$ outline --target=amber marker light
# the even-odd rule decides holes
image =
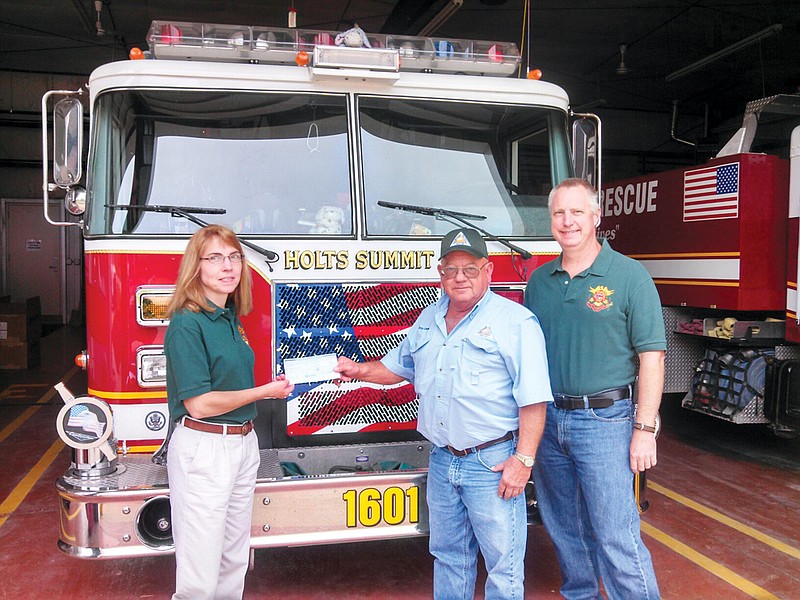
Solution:
[[[136,293],[137,315],[137,321],[140,325],[147,326],[165,326],[169,324],[169,318],[167,315],[167,309],[170,303],[174,289],[157,289],[139,288]]]
[[[310,57],[308,53],[304,51],[301,51],[297,53],[295,60],[297,65],[303,67],[309,65]]]
[[[88,365],[88,355],[86,351],[82,351],[82,352],[76,355],[74,359],[74,362],[76,366],[85,371]]]
[[[129,53],[129,58],[132,60],[140,60],[144,59],[144,53],[141,49],[137,47],[132,47]]]
[[[541,70],[539,69],[532,69],[534,70],[530,70],[527,74],[527,78],[531,80],[540,80],[543,74]]]

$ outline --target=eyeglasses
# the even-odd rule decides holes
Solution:
[[[226,258],[233,264],[237,264],[242,262],[243,258],[243,254],[238,252],[234,252],[227,256],[217,253],[213,253],[206,257],[201,257],[201,260],[209,261],[208,262],[213,265],[219,265],[223,263]]]
[[[467,279],[474,279],[478,277],[483,269],[488,263],[484,263],[484,265],[479,266],[469,265],[464,267],[446,266],[438,266],[438,272],[443,279],[448,280],[455,278],[460,270]]]

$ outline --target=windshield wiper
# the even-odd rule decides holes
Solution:
[[[168,213],[174,217],[182,217],[202,227],[210,225],[193,214],[226,214],[226,209],[222,208],[189,207],[183,206],[157,205],[138,205],[106,204],[105,206],[109,208],[128,210],[137,210],[147,212],[153,212]],[[273,251],[262,248],[238,236],[240,243],[244,245],[265,257],[265,261],[272,272],[272,263],[276,262],[279,258],[278,254]]]
[[[407,211],[434,217],[438,220],[442,220],[457,224],[465,225],[479,231],[487,239],[499,242],[513,251],[518,253],[525,260],[532,258],[532,255],[526,250],[471,223],[467,220],[486,220],[486,216],[454,211],[446,209],[433,207],[425,207],[401,204],[383,201],[378,201],[376,205],[387,208]]]
[[[383,207],[412,212],[429,216],[433,216],[437,218],[442,217],[448,217],[464,219],[481,220],[485,220],[486,216],[454,211],[446,209],[433,207],[425,207],[413,205],[408,205],[382,201],[378,201],[377,205]]]

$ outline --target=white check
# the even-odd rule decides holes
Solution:
[[[337,366],[338,362],[337,355],[332,353],[327,354],[284,360],[284,373],[287,380],[294,384],[324,381],[340,378],[340,374],[332,370]]]

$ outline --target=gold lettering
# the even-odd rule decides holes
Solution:
[[[309,251],[304,251],[300,253],[299,259],[300,267],[305,270],[309,270],[314,268],[314,254]]]
[[[288,270],[295,269],[299,268],[298,259],[298,252],[293,250],[285,251],[285,268]]]
[[[334,266],[333,262],[336,254],[336,250],[323,250],[318,252],[318,254],[321,254],[324,260],[322,261],[324,264],[323,268],[328,269],[332,269]]]
[[[399,251],[385,251],[385,267],[387,268],[396,269],[400,268],[400,255]]]
[[[355,268],[358,270],[362,270],[367,268],[368,258],[368,251],[361,250],[356,253],[355,258]]]
[[[359,250],[354,255],[354,266],[356,270],[421,269],[430,269],[436,253],[431,250]],[[284,251],[285,270],[301,270],[345,270],[351,266],[350,253],[346,250],[329,250],[290,250]]]
[[[417,268],[417,260],[418,252],[411,250],[401,252],[400,261],[400,268],[405,269],[413,269]]]

